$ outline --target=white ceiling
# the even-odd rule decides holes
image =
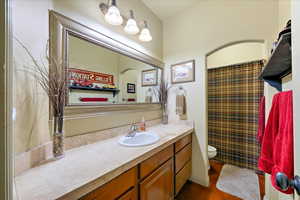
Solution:
[[[162,20],[166,19],[173,16],[187,8],[191,7],[192,6],[200,0],[142,0],[147,7],[148,7]]]

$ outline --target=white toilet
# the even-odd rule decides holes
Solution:
[[[217,149],[215,147],[208,145],[208,158],[210,159],[214,158],[217,154]]]
[[[208,145],[208,156],[209,160],[213,158],[217,155],[217,149],[215,147]],[[208,162],[209,167],[208,165],[208,170],[210,170],[210,165]]]

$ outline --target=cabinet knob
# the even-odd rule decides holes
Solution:
[[[284,191],[288,190],[290,188],[294,188],[296,191],[299,196],[300,194],[300,178],[299,176],[295,176],[294,179],[289,180],[286,174],[279,172],[276,175],[276,185],[281,189]]]

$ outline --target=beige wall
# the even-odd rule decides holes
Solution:
[[[271,0],[261,1],[253,1],[217,0],[215,1],[199,1],[199,3],[175,16],[164,21],[164,60],[167,67],[175,63],[192,59],[196,59],[196,81],[192,83],[188,83],[183,85],[187,92],[188,119],[195,120],[196,133],[193,144],[193,165],[192,180],[207,186],[209,183],[207,171],[207,136],[206,85],[205,54],[225,44],[236,41],[251,39],[266,40],[265,44],[268,48],[275,37],[278,25],[277,19],[278,11],[276,2]],[[172,94],[170,94],[170,108],[171,118],[176,118],[174,105],[175,99],[174,89]],[[169,70],[166,70],[166,75],[169,76]]]
[[[243,42],[226,47],[215,52],[207,57],[207,69],[225,66],[246,62],[260,60],[264,57],[265,48],[265,44],[264,43],[254,42]]]
[[[149,23],[151,32],[154,40],[148,43],[139,42],[136,37],[126,35],[120,27],[113,27],[104,22],[103,16],[98,8],[99,0],[44,0],[40,1],[32,0],[14,0],[12,5],[13,17],[13,34],[27,46],[34,56],[40,61],[45,55],[46,44],[49,36],[48,33],[48,10],[53,9],[63,14],[114,38],[132,47],[158,58],[162,58],[162,23],[140,0],[126,0],[120,1],[119,5],[124,12],[130,8],[134,9],[135,13],[137,19],[147,19]],[[14,80],[15,84],[14,93],[15,100],[14,105],[16,109],[16,120],[14,125],[15,141],[15,150],[16,154],[29,150],[50,140],[51,138],[48,126],[48,100],[44,93],[30,76],[24,71],[24,67],[32,66],[30,59],[25,54],[23,49],[14,42],[14,64],[17,69],[14,75]],[[114,127],[118,125],[115,115],[111,115],[100,118],[111,122]],[[71,119],[66,121],[66,130],[71,131],[72,126]],[[149,119],[156,117],[158,115],[150,112],[148,118]],[[69,132],[70,135],[79,134],[81,130],[74,130],[74,134]],[[86,124],[86,126],[95,125],[94,118],[90,124]],[[135,120],[140,119],[140,115],[132,116]],[[102,129],[98,122],[97,129]],[[84,126],[81,129],[86,130]]]

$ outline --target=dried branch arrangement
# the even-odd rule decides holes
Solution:
[[[169,84],[169,83],[162,79],[160,86],[154,91],[156,91],[156,95],[162,107],[162,109],[166,109],[166,106],[168,101],[168,97],[169,89],[171,88]]]
[[[47,44],[46,52],[45,56],[48,62],[49,67],[42,62],[38,62],[27,47],[19,40],[15,38],[18,44],[24,49],[26,53],[29,57],[34,65],[33,67],[27,66],[25,70],[31,74],[37,81],[46,94],[48,95],[54,118],[58,118],[58,120],[54,120],[54,129],[61,133],[63,128],[63,121],[65,102],[66,97],[67,93],[67,85],[66,72],[62,70],[63,68],[61,62],[49,58],[49,49]]]

